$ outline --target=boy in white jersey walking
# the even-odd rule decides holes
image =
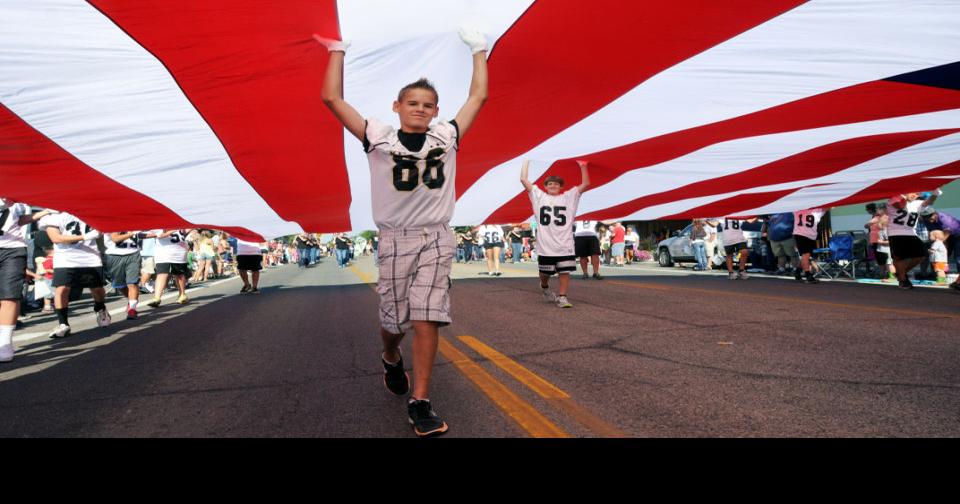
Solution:
[[[546,193],[528,181],[529,162],[525,161],[522,166],[520,179],[530,198],[534,214],[540,224],[536,229],[536,249],[538,258],[540,285],[546,302],[555,302],[559,308],[569,308],[573,305],[567,300],[567,293],[571,271],[576,271],[576,257],[572,229],[580,197],[590,183],[586,161],[577,161],[581,171],[581,184],[561,194],[564,183],[562,178],[555,176],[547,177],[544,183]],[[559,274],[559,286],[557,295],[549,291],[549,278],[555,274]]]
[[[106,309],[102,262],[96,240],[102,234],[68,212],[45,216],[39,223],[39,227],[45,231],[54,245],[54,275],[53,284],[55,288],[54,303],[59,325],[50,335],[51,338],[62,338],[70,335],[71,331],[68,319],[69,299],[71,288],[89,288],[93,298],[98,326],[103,327],[110,324],[111,318]]]
[[[814,275],[810,258],[813,251],[816,247],[819,223],[826,212],[822,207],[794,212],[794,227],[793,236],[797,250],[801,257],[800,265],[795,271],[795,278],[798,282],[804,279],[808,283],[820,283]]]
[[[932,195],[925,200],[920,200],[918,193],[902,194],[891,198],[886,207],[888,219],[887,232],[897,278],[899,282],[899,288],[907,290],[914,288],[907,276],[908,272],[921,263],[927,255],[926,247],[917,234],[916,228],[921,210],[933,205],[938,196],[942,194],[942,189],[937,189]]]
[[[243,294],[248,293],[257,294],[261,293],[258,288],[260,275],[262,268],[262,256],[259,243],[246,241],[237,239],[237,265],[238,273],[243,283],[240,293]],[[248,278],[248,272],[252,272],[252,286]]]
[[[117,291],[123,293],[128,299],[127,320],[138,319],[139,283],[142,267],[142,261],[140,253],[140,245],[143,239],[155,237],[153,235],[136,231],[124,231],[112,233],[105,239],[107,266],[113,286]]]
[[[487,274],[490,276],[501,276],[500,265],[500,251],[503,247],[504,241],[502,228],[497,225],[484,225],[479,228],[478,234],[482,242],[485,253],[487,268]]]
[[[740,279],[744,280],[749,278],[746,268],[748,251],[747,242],[746,238],[742,230],[742,224],[749,222],[754,222],[756,218],[745,220],[727,217],[723,221],[720,227],[721,235],[726,255],[726,262],[730,280],[735,280]],[[734,273],[733,262],[733,258],[739,253],[739,271]]]
[[[586,279],[590,278],[588,274],[588,260],[592,264],[593,272],[593,278],[598,280],[603,278],[599,272],[600,264],[600,256],[601,250],[599,237],[597,230],[598,221],[575,221],[574,228],[574,237],[575,255],[579,260],[582,270],[582,278]]]
[[[0,198],[0,362],[8,362],[13,360],[14,350],[12,339],[19,313],[25,275],[27,268],[27,245],[21,227],[40,219],[49,214],[48,209],[31,215],[27,205],[4,198]]]
[[[187,280],[190,273],[187,264],[187,255],[189,247],[187,237],[193,229],[179,230],[166,230],[158,229],[149,232],[157,237],[155,255],[157,277],[155,285],[154,299],[147,305],[155,308],[160,306],[162,294],[166,288],[169,277],[174,275],[179,294],[177,302],[185,305],[189,300],[185,293]]]
[[[423,437],[447,432],[448,427],[432,409],[428,396],[430,379],[439,341],[439,327],[450,323],[448,290],[455,245],[453,232],[449,225],[455,203],[456,153],[460,140],[470,128],[487,97],[486,38],[478,32],[461,29],[460,36],[472,51],[473,72],[468,98],[453,121],[430,124],[438,115],[438,93],[425,78],[402,88],[392,107],[400,119],[401,131],[373,119],[367,120],[343,99],[343,63],[347,43],[314,36],[330,53],[321,98],[349,132],[362,142],[370,164],[373,216],[380,231],[380,242],[378,254],[381,335],[383,346],[384,383],[390,392],[402,396],[409,391],[409,379],[403,368],[400,344],[406,330],[413,329],[414,385],[408,408],[409,419],[417,435]]]

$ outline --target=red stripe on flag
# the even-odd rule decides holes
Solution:
[[[489,59],[490,97],[465,140],[458,159],[457,194],[461,195],[489,169],[524,153],[610,103],[657,73],[769,20],[803,3],[791,0],[769,1],[745,0],[718,2],[696,2],[695,8],[684,2],[626,2],[619,0],[551,0],[535,2],[510,30],[499,39]]]
[[[308,231],[338,231],[349,229],[350,188],[343,153],[343,128],[321,101],[320,93],[328,52],[311,38],[314,32],[337,37],[338,29],[335,1],[289,0],[283,2],[198,0],[141,3],[118,0],[92,0],[94,5],[162,62],[221,141],[238,171],[282,219],[295,221]],[[182,181],[196,185],[217,184],[216,180]]]
[[[884,81],[875,81],[811,97],[732,119],[669,134],[583,157],[591,162],[590,176],[593,188],[608,183],[629,170],[655,165],[717,143],[742,138],[897,117],[960,108],[960,92],[939,88]],[[643,197],[590,214],[600,219],[629,215],[653,204],[724,192],[722,185],[715,191],[711,189],[714,179],[657,195]],[[523,192],[488,217],[487,222],[515,222],[531,215],[528,199]],[[579,171],[572,159],[555,162],[536,183],[541,184],[547,176],[557,175],[574,182],[579,180]],[[786,181],[783,175],[768,169],[742,189],[804,178],[790,175]],[[841,153],[836,166],[848,167],[856,164],[856,154]]]
[[[662,220],[674,220],[700,218],[707,216],[727,216],[745,218],[754,216],[741,215],[737,213],[743,210],[757,208],[772,203],[789,195],[800,189],[787,189],[783,190],[742,194],[716,201],[705,205],[672,215],[663,217]]]
[[[213,227],[191,224],[162,204],[145,195],[119,183],[86,165],[28,124],[0,103],[0,160],[1,172],[0,195],[35,206],[70,212],[97,229],[105,231],[202,227]],[[242,228],[225,229],[232,234],[260,240],[259,235]]]

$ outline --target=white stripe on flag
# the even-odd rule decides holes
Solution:
[[[467,0],[383,2],[379,1],[340,0],[338,4],[340,27],[343,39],[353,41],[345,59],[344,82],[345,99],[366,118],[374,117],[385,123],[399,127],[392,105],[401,87],[422,77],[430,79],[439,91],[440,118],[453,119],[468,95],[472,71],[472,61],[469,50],[459,37],[458,28],[462,23],[483,30],[492,46],[533,1],[502,0],[477,2]],[[352,202],[350,210],[352,230],[373,229],[369,166],[361,144],[351,134],[344,132],[345,158],[350,179]],[[489,203],[485,203],[485,210],[492,211]]]
[[[70,0],[6,0],[0,7],[0,101],[25,121],[91,168],[134,190],[150,196],[190,222],[244,227],[269,237],[298,233],[301,227],[280,218],[237,171],[228,157],[226,150],[160,62],[89,3]]]
[[[479,223],[521,191],[503,191],[516,185],[516,173],[523,159],[558,160],[597,152],[666,134],[736,117],[830,91],[960,60],[960,2],[949,0],[900,1],[821,0],[809,2],[656,75],[612,103],[516,159],[490,171],[460,198],[453,223]]]

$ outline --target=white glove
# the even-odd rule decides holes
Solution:
[[[941,188],[937,188],[933,193],[935,195],[939,197],[940,196],[944,193],[943,192]]]
[[[461,38],[470,48],[473,54],[487,50],[487,40],[483,33],[475,29],[460,27],[459,30],[459,34]]]
[[[317,41],[322,45],[327,48],[328,52],[332,52],[337,51],[345,53],[347,48],[349,47],[351,43],[349,40],[343,41],[328,38],[321,36],[317,34],[313,34],[313,38]]]
[[[95,229],[84,234],[83,237],[84,240],[94,240],[100,237],[101,233]]]

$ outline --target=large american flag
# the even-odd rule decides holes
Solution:
[[[574,159],[590,160],[593,185],[579,205],[582,218],[654,219],[757,214],[868,201],[904,191],[931,190],[960,176],[960,0],[705,0],[701,1],[575,0],[325,0],[163,0],[0,0],[0,196],[72,212],[103,231],[198,226],[271,237],[306,231],[322,232],[373,228],[368,166],[360,143],[344,131],[319,98],[328,53],[311,34],[352,40],[345,66],[345,98],[364,115],[397,124],[390,107],[400,87],[425,75],[440,89],[440,117],[452,118],[468,93],[471,63],[469,52],[456,35],[464,23],[485,31],[489,40],[490,98],[460,148],[456,186],[459,199],[453,225],[525,221],[532,212],[518,179],[522,160],[532,160],[532,176],[561,175],[573,184],[580,182]]]

